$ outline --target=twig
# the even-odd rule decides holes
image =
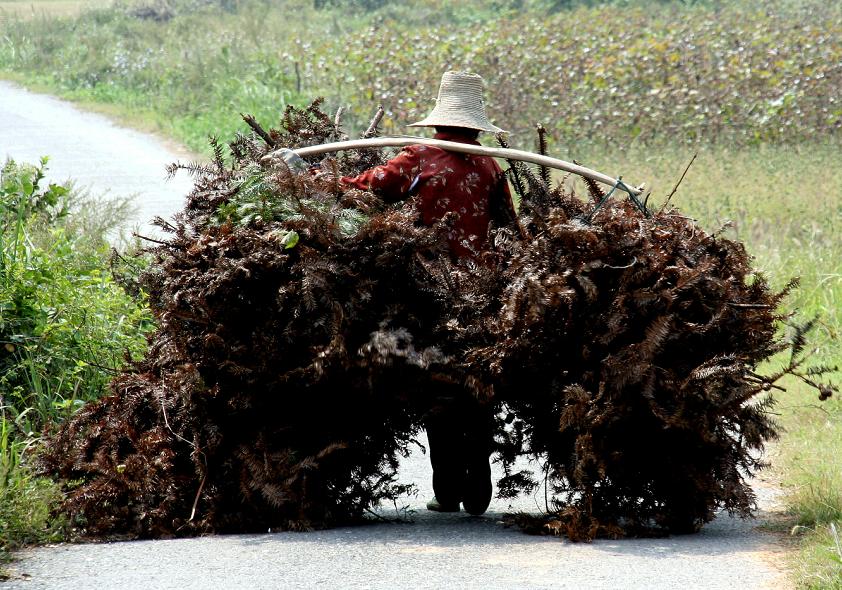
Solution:
[[[786,406],[786,409],[792,409],[797,408],[802,409],[807,408],[819,410],[824,413],[828,416],[835,416],[831,412],[824,408],[816,404],[807,404],[805,405],[794,405]]]
[[[143,240],[162,245],[166,246],[170,246],[172,245],[168,242],[158,240],[144,236],[135,232],[132,233],[133,236]]]
[[[725,303],[730,306],[739,308],[762,309],[768,309],[772,306],[765,304],[758,304],[736,303],[730,301]]]
[[[276,142],[271,137],[256,120],[252,115],[248,114],[240,113],[243,119],[252,129],[259,136],[272,148],[276,147]]]
[[[109,268],[113,277],[117,278],[117,265],[121,262],[127,266],[135,270],[139,270],[139,265],[134,262],[129,260],[119,253],[116,248],[112,247],[111,250],[111,254],[109,258]],[[137,258],[138,254],[134,257]]]
[[[634,256],[632,262],[626,265],[620,266],[616,266],[608,264],[603,264],[604,267],[619,270],[626,269],[630,268],[636,264],[637,264],[638,260],[636,256]]]
[[[548,498],[549,465],[549,461],[546,461],[544,467],[544,495],[545,509],[548,514],[550,512]]]
[[[385,517],[375,512],[366,506],[363,510],[373,516],[377,519],[381,521],[386,523],[390,523],[394,521]]]
[[[694,153],[694,154],[678,181],[667,198],[664,204],[661,209],[662,212],[665,209],[676,192],[687,173],[689,169],[697,157],[698,153]]]
[[[193,503],[188,523],[194,519],[200,497],[204,487],[207,477],[207,461],[205,455],[194,442],[188,440],[174,431],[169,422],[165,404],[162,396],[160,400],[162,411],[166,427],[175,437],[188,444],[198,453],[202,456],[203,461],[205,464],[205,472],[204,474]]]
[[[203,325],[209,325],[209,321],[196,315],[176,310],[170,310],[165,313],[170,317],[173,317],[198,324]]]
[[[559,186],[563,187],[567,181],[573,173],[571,172],[567,172],[562,178],[560,182],[559,181]]]
[[[363,133],[362,138],[367,138],[374,137],[378,132],[377,128],[381,121],[383,117],[385,112],[382,105],[378,105],[377,111],[371,121],[369,126],[367,130]]]
[[[177,438],[188,444],[195,449],[198,450],[194,442],[189,441],[177,433],[173,430],[169,423],[166,409],[163,397],[161,397],[160,401],[165,424],[168,430]]]
[[[345,111],[344,107],[340,106],[337,110],[334,119],[334,125],[336,137],[342,140],[347,140],[348,136],[342,132],[341,127],[341,118]]]
[[[192,521],[194,519],[200,497],[207,478],[207,472],[206,470],[199,487],[193,503],[191,513],[188,522]]]
[[[78,362],[83,362],[86,364],[109,373],[115,375],[121,374],[121,370],[113,367],[109,367],[95,362],[91,360],[84,360],[70,356],[70,358]]]
[[[783,392],[787,391],[785,388],[769,381],[765,378],[754,373],[749,373],[746,377],[753,383]]]
[[[155,216],[153,219],[153,223],[160,225],[163,229],[167,229],[173,233],[177,233],[178,228],[168,221],[160,216]]]
[[[541,123],[537,123],[536,129],[538,136],[538,144],[539,154],[543,156],[547,156],[546,128]],[[540,166],[539,171],[541,179],[548,188],[550,188],[551,178],[549,167],[544,166]]]

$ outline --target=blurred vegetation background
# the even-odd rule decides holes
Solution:
[[[564,10],[554,2],[496,2],[427,0],[413,3],[354,0],[317,0],[320,10],[304,0],[271,1],[251,0],[153,0],[147,4],[126,4],[87,12],[75,19],[45,18],[7,21],[0,51],[0,68],[78,99],[116,105],[182,139],[194,150],[207,150],[207,133],[229,136],[242,110],[271,122],[286,102],[300,103],[318,94],[326,97],[328,107],[347,107],[346,124],[353,131],[363,127],[379,102],[387,109],[386,132],[401,131],[406,123],[423,118],[433,105],[441,73],[450,68],[480,73],[489,85],[488,104],[491,117],[521,141],[531,141],[531,130],[539,121],[553,132],[559,150],[581,149],[582,144],[601,144],[792,143],[839,135],[842,124],[842,5],[815,0],[734,2],[569,2],[576,7]]]
[[[788,301],[788,311],[819,320],[814,359],[842,365],[839,343],[842,315],[842,191],[836,175],[842,168],[842,2],[817,0],[461,0],[137,0],[0,0],[0,75],[69,98],[138,126],[181,141],[197,152],[208,153],[208,134],[225,139],[246,130],[239,113],[251,113],[266,127],[274,125],[286,104],[303,105],[322,95],[331,109],[346,108],[343,122],[351,136],[363,129],[379,103],[386,109],[385,133],[406,133],[405,125],[426,115],[433,106],[441,74],[447,69],[467,69],[486,78],[488,110],[497,124],[511,131],[511,146],[533,150],[537,122],[550,129],[551,153],[654,188],[653,199],[663,202],[694,153],[698,155],[673,202],[711,231],[730,221],[725,235],[745,241],[760,268],[780,287],[793,276],[802,277],[802,288]],[[842,589],[842,560],[830,524],[842,530],[842,402],[836,398],[819,406],[795,386],[778,396],[785,438],[775,451],[775,472],[787,490],[790,522],[804,545],[794,564],[799,586]],[[3,425],[17,445],[30,443],[7,422],[18,418],[7,412]]]

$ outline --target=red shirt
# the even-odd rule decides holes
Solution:
[[[454,212],[459,216],[447,235],[451,251],[457,257],[472,257],[488,248],[487,234],[491,217],[500,217],[502,224],[510,221],[515,215],[509,188],[501,168],[491,157],[450,152],[440,148],[421,145],[414,145],[405,148],[394,158],[355,177],[343,177],[341,182],[359,189],[374,191],[388,201],[402,200],[410,196],[410,186],[417,197],[417,204],[423,224],[432,225],[449,212]],[[477,141],[461,135],[446,133],[435,133],[435,139],[478,145]]]

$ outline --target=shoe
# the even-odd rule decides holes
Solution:
[[[458,503],[454,504],[449,504],[445,505],[440,503],[434,496],[428,503],[427,501],[426,508],[431,511],[442,512],[459,512],[460,508]]]
[[[474,516],[478,516],[484,514],[490,504],[492,493],[490,482],[486,489],[476,491],[472,494],[463,500],[463,504],[465,511]]]
[[[490,504],[492,496],[492,486],[490,470],[488,459],[483,459],[483,462],[478,462],[473,468],[468,470],[465,489],[462,503],[465,511],[474,516],[478,516],[484,514]]]

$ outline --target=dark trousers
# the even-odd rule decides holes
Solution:
[[[493,420],[489,409],[480,405],[473,397],[460,389],[443,390],[436,398],[434,406],[427,416],[425,422],[433,471],[433,487],[436,498],[442,506],[457,506],[461,502],[470,514],[483,514],[490,501],[492,490],[489,458],[492,451],[493,433]]]

